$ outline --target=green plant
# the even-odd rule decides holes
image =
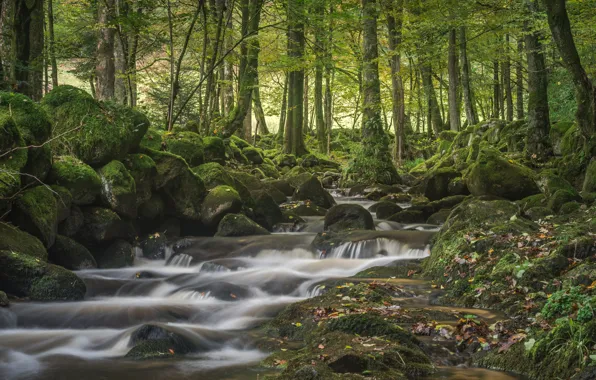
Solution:
[[[594,314],[594,298],[587,294],[582,293],[582,289],[579,287],[572,287],[566,290],[561,290],[553,293],[544,306],[541,313],[545,318],[550,319],[562,317],[570,317],[576,312],[575,319],[580,322],[587,322],[591,320]]]
[[[548,345],[550,355],[563,355],[568,356],[571,360],[575,355],[580,368],[587,364],[590,359],[590,351],[596,342],[590,334],[588,325],[578,323],[570,319],[559,319],[557,329],[564,333],[554,334],[554,338]]]

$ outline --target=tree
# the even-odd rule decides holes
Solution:
[[[467,46],[466,27],[462,26],[459,31],[460,41],[460,58],[462,69],[462,89],[464,102],[464,106],[467,120],[469,125],[474,125],[478,123],[478,117],[471,85],[470,74],[470,65],[467,54]]]
[[[461,122],[460,116],[458,96],[459,88],[459,69],[457,51],[457,32],[455,26],[449,30],[448,67],[449,79],[448,102],[449,106],[450,128],[453,131],[459,131]]]
[[[114,20],[115,4],[115,0],[98,1],[98,22],[100,29],[97,47],[97,51],[96,56],[97,62],[95,70],[96,86],[95,85],[96,98],[100,100],[109,100],[115,97],[115,36],[116,30],[113,24]]]
[[[392,109],[395,138],[394,151],[393,157],[397,161],[401,163],[403,153],[403,149],[405,122],[405,99],[403,82],[401,74],[401,55],[400,51],[401,47],[403,16],[403,0],[398,0],[396,4],[393,0],[388,0],[386,7],[387,9],[387,24],[389,35],[389,47],[391,54],[390,61],[392,88]]]

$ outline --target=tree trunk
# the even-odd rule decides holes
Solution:
[[[248,107],[245,117],[243,121],[243,132],[244,130],[243,136],[245,140],[250,142],[252,137],[252,104],[249,104]]]
[[[253,90],[253,102],[254,112],[257,122],[258,127],[261,135],[265,135],[270,133],[268,129],[264,111],[262,106],[260,94],[259,81],[257,76],[256,84]]]
[[[48,28],[49,50],[49,58],[51,66],[52,87],[58,87],[58,71],[56,58],[55,51],[55,44],[54,23],[53,4],[53,0],[48,0]]]
[[[586,72],[582,65],[574,40],[564,0],[544,0],[547,9],[548,21],[553,38],[561,56],[564,64],[572,76],[575,88],[575,94],[578,107],[576,117],[579,128],[584,136],[586,153],[592,155],[596,154],[596,88],[588,77]]]
[[[449,83],[449,95],[448,99],[449,105],[450,129],[453,131],[459,131],[461,127],[461,123],[458,97],[459,75],[459,71],[457,53],[457,33],[455,28],[452,28],[449,33],[449,46],[448,61]]]
[[[303,113],[304,111],[303,120],[303,126],[302,130],[303,134],[306,134],[309,129],[309,113],[310,109],[309,100],[309,79],[308,75],[305,75],[304,80],[303,106]]]
[[[523,58],[524,52],[523,39],[520,37],[518,37],[517,42],[517,51],[516,78],[516,87],[517,119],[520,120],[524,119],[525,115],[524,108],[524,102],[523,95],[524,97],[523,76]]]
[[[469,125],[476,125],[478,121],[477,111],[475,106],[473,92],[472,93],[470,74],[470,66],[467,55],[467,44],[466,27],[462,26],[460,29],[460,57],[462,68],[462,85],[465,113],[466,111],[466,117]]]
[[[492,118],[498,119],[500,115],[500,101],[501,93],[500,89],[499,70],[499,62],[495,59],[493,62],[493,107]]]
[[[326,62],[325,67],[325,83],[324,106],[325,127],[327,135],[327,153],[330,149],[329,145],[331,140],[333,122],[333,99],[331,91],[334,76],[333,57],[333,18],[331,17],[334,11],[334,6],[333,2],[330,2],[329,11],[329,23],[327,43],[325,47]]]
[[[327,153],[327,140],[325,128],[325,124],[323,108],[323,63],[318,60],[315,70],[315,79],[314,100],[315,116],[317,139],[319,151],[323,153]]]
[[[284,84],[283,91],[281,108],[280,113],[279,124],[277,133],[277,137],[278,141],[283,142],[284,140],[284,135],[286,122],[287,110],[287,102],[288,86],[289,76],[286,74],[284,78]]]
[[[234,68],[232,58],[228,57],[224,62],[224,83],[223,87],[225,108],[223,110],[227,116],[231,112],[234,106],[234,89],[233,82]],[[228,16],[227,18],[225,48],[227,52],[232,48],[233,44],[233,1],[228,0]]]
[[[391,52],[391,57],[390,61],[392,84],[392,109],[395,140],[393,155],[394,159],[401,165],[401,160],[403,156],[403,150],[405,114],[405,104],[403,80],[401,74],[401,56],[400,52],[401,46],[403,19],[403,0],[398,0],[396,5],[393,0],[389,0],[387,8],[387,23],[389,35],[389,48]]]
[[[427,100],[428,108],[428,114],[430,115],[429,124],[429,128],[431,124],[435,135],[437,135],[442,131],[444,126],[442,117],[438,102],[437,100],[432,78],[432,69],[430,65],[425,63],[420,66],[422,81]]]
[[[98,1],[98,23],[100,27],[97,49],[97,63],[95,72],[96,82],[96,96],[98,100],[110,100],[114,98],[115,92],[115,34],[116,30],[113,25],[115,0]]]
[[[503,63],[503,75],[504,89],[506,101],[506,121],[513,121],[514,113],[511,80],[511,65],[509,56],[510,38],[509,34],[506,34],[505,41],[505,59]]]
[[[538,31],[526,32],[525,43],[528,66],[528,121],[529,129],[526,144],[526,152],[529,157],[542,160],[549,156],[551,152],[548,136],[550,127],[548,96],[548,82],[544,56],[539,38]],[[530,5],[531,12],[534,12],[534,6]]]

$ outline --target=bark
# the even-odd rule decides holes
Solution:
[[[493,106],[492,117],[497,119],[500,115],[500,109],[501,111],[500,104],[501,104],[500,99],[501,95],[499,75],[499,64],[498,60],[494,60],[493,63]]]
[[[286,122],[287,110],[287,100],[288,86],[289,76],[286,74],[284,78],[284,83],[280,116],[278,128],[277,137],[278,141],[284,141],[284,135]]]
[[[405,104],[403,80],[401,74],[401,56],[400,52],[402,36],[403,16],[403,0],[398,0],[396,5],[392,0],[389,0],[387,5],[387,23],[389,34],[389,48],[391,52],[390,66],[391,70],[392,86],[392,109],[395,140],[393,156],[396,161],[401,164],[401,160],[403,156],[403,150],[405,115]]]
[[[119,103],[123,104],[127,104],[127,56],[125,44],[126,44],[126,38],[122,34],[121,30],[118,35],[114,40],[114,64],[115,70],[114,93],[114,100]],[[120,0],[116,0],[117,3]]]
[[[270,133],[268,129],[264,111],[262,105],[260,94],[259,82],[257,77],[256,85],[253,90],[253,102],[254,112],[257,122],[258,129],[261,135],[266,135]]]
[[[571,75],[575,86],[575,94],[578,107],[576,117],[578,125],[585,139],[586,145],[586,153],[595,154],[596,150],[596,87],[589,78],[581,62],[574,40],[564,0],[544,0],[547,12],[549,25],[553,38],[558,49],[564,64]]]
[[[526,151],[527,155],[538,160],[542,160],[549,156],[552,150],[550,146],[548,137],[550,126],[548,95],[547,97],[548,86],[547,73],[545,65],[545,59],[538,31],[526,32],[525,41],[528,69],[528,121],[529,129],[526,144]],[[533,5],[530,3],[530,12],[535,11]]]
[[[97,64],[95,69],[96,85],[96,97],[100,100],[110,100],[114,98],[115,92],[115,36],[116,30],[113,24],[114,14],[115,0],[98,1],[98,23],[100,27],[97,49]]]
[[[310,109],[309,100],[309,80],[308,75],[305,75],[304,80],[303,106],[303,113],[304,111],[303,120],[303,126],[302,130],[303,134],[306,134],[309,129],[309,113]]]
[[[48,7],[48,26],[49,58],[51,66],[52,87],[58,87],[58,71],[55,50],[55,42],[54,23],[53,4],[53,0],[47,0],[48,2],[47,9]]]
[[[508,33],[505,39],[506,44],[505,47],[505,58],[503,62],[503,79],[505,96],[506,104],[506,121],[513,121],[514,113],[513,98],[512,94],[511,77],[511,65],[509,56],[509,52],[510,38]]]
[[[252,135],[252,104],[249,103],[247,111],[245,117],[243,121],[243,138],[247,141],[251,141]]]
[[[521,120],[525,118],[524,106],[524,102],[523,95],[524,97],[523,78],[523,58],[524,52],[523,39],[520,37],[518,37],[517,44],[517,54],[518,52],[516,67],[516,99],[517,119]]]
[[[331,139],[333,123],[333,100],[331,90],[333,80],[334,72],[332,51],[333,41],[333,21],[331,17],[329,24],[325,49],[326,60],[325,67],[325,83],[324,106],[324,113],[325,127],[327,135],[327,147],[326,151],[330,152],[330,147],[329,147]],[[334,6],[332,2],[329,7],[329,15],[331,16],[334,11]]]
[[[326,56],[324,35],[325,31],[325,1],[318,1],[313,3],[313,20],[315,24],[314,30],[315,42],[314,48],[315,58],[314,101],[314,117],[318,147],[320,152],[327,153],[327,140],[325,126],[325,119],[323,101],[323,73],[325,65],[325,60]]]
[[[431,64],[423,63],[420,68],[424,90],[428,107],[429,123],[429,131],[431,125],[436,136],[443,130],[443,121],[432,79],[432,69],[430,65]]]
[[[448,100],[449,106],[450,128],[453,131],[459,131],[461,127],[461,122],[458,98],[459,82],[459,68],[457,54],[457,32],[455,28],[452,28],[449,33],[448,64],[449,81]]]
[[[466,117],[469,125],[474,125],[478,123],[478,118],[471,86],[470,71],[470,66],[467,55],[467,44],[466,27],[462,26],[459,33],[460,37],[460,57],[462,69],[462,88]]]
[[[224,81],[223,92],[225,106],[223,110],[226,115],[230,113],[234,106],[234,92],[233,79],[234,67],[231,57],[225,60],[224,65],[224,73],[223,77]],[[233,7],[233,0],[228,0],[228,12],[226,28],[227,36],[226,34],[225,47],[226,51],[229,51],[233,45],[233,19],[232,15]]]

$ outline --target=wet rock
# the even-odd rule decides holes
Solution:
[[[220,281],[218,281],[209,283],[186,289],[184,290],[191,290],[208,295],[219,300],[221,300],[233,302],[248,298],[251,294],[251,292],[247,286],[242,286]]]
[[[103,249],[99,248],[94,250],[93,255],[97,263],[99,268],[121,268],[131,266],[134,262],[135,253],[132,245],[125,240],[118,239],[113,242]]]
[[[294,189],[287,180],[281,179],[277,179],[279,180],[274,180],[266,182],[268,183],[276,188],[280,191],[286,196],[292,196],[294,191]]]
[[[382,201],[372,205],[368,211],[375,212],[378,219],[385,219],[403,210],[402,208],[394,202],[386,201]]]
[[[9,306],[9,300],[7,294],[2,291],[0,291],[0,307],[5,307]],[[1,328],[2,328],[1,324],[0,327]]]
[[[451,196],[443,198],[439,200],[428,203],[428,205],[432,210],[433,213],[442,209],[450,209],[463,202],[466,198],[466,196],[460,195],[454,195],[456,196]]]
[[[126,239],[132,239],[135,235],[135,231],[130,222],[122,220],[116,213],[108,209],[93,207],[87,207],[82,210],[83,214],[83,224],[77,233],[75,239],[85,245],[86,247],[91,248],[99,244],[105,243],[119,238]]]
[[[240,212],[243,204],[238,192],[229,186],[218,186],[210,191],[203,202],[202,209],[202,215],[201,219],[202,223],[209,227],[215,228],[226,214],[232,214]]]
[[[201,177],[207,189],[211,189],[217,186],[222,185],[234,186],[234,181],[228,172],[221,164],[215,162],[211,162],[192,168],[193,172]]]
[[[70,214],[70,210],[72,206],[72,196],[66,188],[52,184],[51,188],[53,195],[56,200],[58,222],[63,222]]]
[[[24,191],[14,204],[11,218],[16,225],[23,230],[40,239],[46,248],[51,247],[54,243],[57,232],[58,220],[58,209],[55,197],[51,189],[45,186],[39,186]]]
[[[174,132],[169,132],[164,134],[163,139],[167,148],[167,151],[172,153],[181,157],[192,167],[203,164],[205,160],[203,139],[199,134],[192,132],[186,132],[176,131]]]
[[[292,198],[293,200],[304,201],[309,200],[318,206],[328,209],[335,205],[336,203],[332,196],[323,188],[320,182],[316,177],[312,176],[310,179],[302,183],[296,190]]]
[[[242,149],[242,152],[246,157],[252,164],[259,165],[263,163],[263,157],[261,152],[256,148],[250,146]]]
[[[142,249],[144,257],[151,260],[161,260],[165,259],[168,240],[165,233],[155,232],[157,233],[150,234],[144,239],[140,242],[140,248]]]
[[[58,229],[58,233],[65,236],[71,237],[75,235],[80,229],[84,223],[84,215],[81,209],[77,206],[73,205],[67,218],[63,222],[59,224]]]
[[[41,147],[28,149],[28,154],[27,163],[21,173],[29,175],[22,175],[21,181],[23,185],[36,185],[40,183],[37,181],[45,181],[52,167],[53,162],[52,157],[52,150],[49,144],[48,144]]]
[[[103,205],[108,207],[122,216],[134,219],[137,215],[136,185],[134,180],[125,167],[121,162],[115,160],[110,162],[98,170],[99,175],[102,183],[102,188],[100,196]]]
[[[413,197],[409,194],[405,194],[401,193],[402,194],[390,194],[381,198],[380,201],[387,201],[397,203],[407,203],[411,201]]]
[[[333,207],[327,211],[324,222],[324,230],[327,231],[338,232],[352,229],[363,230],[374,230],[375,227],[373,219],[370,213],[362,206],[354,204],[340,204]]]
[[[129,347],[132,347],[125,357],[130,359],[141,360],[172,357],[176,355],[183,355],[192,351],[194,347],[192,343],[184,337],[162,327],[154,325],[144,325],[133,332],[130,338]]]
[[[283,205],[284,209],[291,211],[297,215],[302,217],[317,216],[326,216],[327,210],[316,205],[309,201],[303,202],[293,202],[287,203]]]
[[[46,273],[39,279],[33,282],[29,291],[29,297],[35,301],[75,301],[84,299],[86,288],[84,282],[73,273],[60,266],[48,264],[46,268]]]
[[[268,230],[272,230],[276,224],[283,222],[283,215],[278,205],[266,191],[253,191],[251,193],[255,203],[254,212],[254,220],[259,224]]]
[[[152,189],[155,178],[157,174],[157,170],[156,165],[152,158],[145,154],[139,153],[127,155],[123,162],[125,166],[134,180],[136,188],[136,204],[138,206],[150,200],[152,195]]]
[[[562,150],[561,146],[563,137],[568,130],[573,126],[573,122],[557,122],[552,124],[549,133],[550,141],[553,149],[553,153],[557,155],[562,155]]]
[[[204,149],[204,156],[205,162],[215,162],[219,163],[223,165],[225,162],[225,145],[222,139],[217,137],[203,137]]]
[[[428,218],[426,223],[429,224],[436,225],[440,225],[446,222],[449,217],[451,213],[451,209],[443,209],[433,214]]]
[[[424,223],[426,219],[424,212],[417,210],[406,209],[393,215],[386,219],[388,220],[400,223],[408,224],[417,223]]]
[[[48,177],[48,183],[58,185],[66,188],[72,194],[72,202],[76,205],[88,205],[93,203],[101,191],[101,180],[97,173],[92,168],[76,158],[69,156],[60,156],[54,158],[54,163]]]
[[[240,236],[263,235],[267,235],[271,233],[244,215],[240,214],[228,214],[221,220],[218,226],[217,232],[215,236]]]
[[[423,181],[424,190],[423,192],[426,197],[433,201],[449,196],[449,185],[452,180],[462,175],[459,172],[450,168],[440,168],[429,173]]]
[[[481,151],[477,160],[470,168],[466,175],[465,180],[471,193],[476,196],[487,195],[491,195],[511,200],[518,200],[539,193],[539,189],[534,180],[534,173],[526,167],[506,160],[500,156],[500,153],[488,150]]]
[[[58,235],[55,243],[48,251],[50,261],[67,269],[72,270],[80,270],[97,268],[97,264],[94,258],[87,248],[66,236]]]

